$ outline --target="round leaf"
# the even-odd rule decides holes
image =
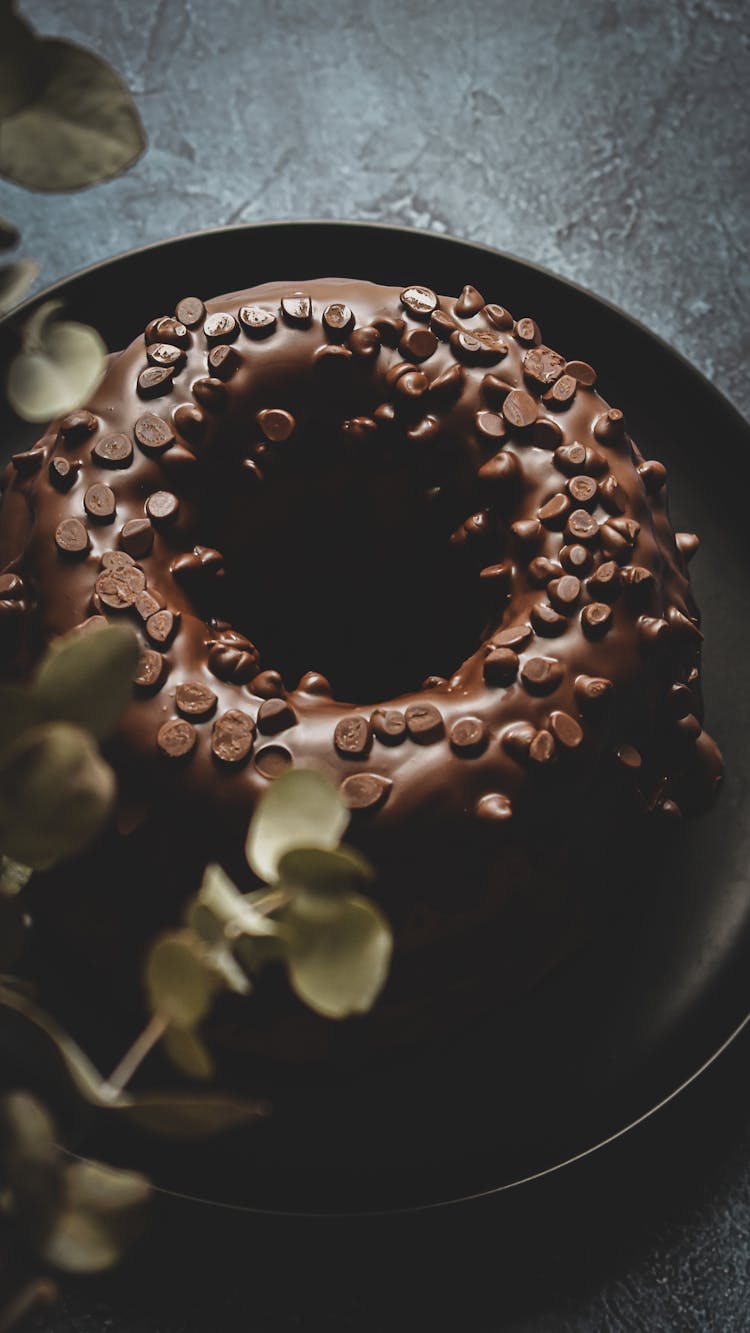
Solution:
[[[208,911],[219,925],[222,933],[227,932],[234,935],[242,933],[257,936],[269,936],[277,932],[273,921],[257,909],[249,898],[241,893],[220,865],[211,862],[206,868],[196,901],[198,906]]]
[[[0,315],[12,310],[22,300],[39,273],[39,266],[31,260],[21,258],[0,267]]]
[[[212,964],[204,945],[191,930],[185,929],[161,936],[152,946],[146,960],[145,981],[150,1003],[154,1012],[171,1024],[183,1028],[191,1028],[208,1013],[221,983],[221,978]]]
[[[367,898],[355,894],[328,901],[335,904],[336,910],[321,921],[318,916],[300,910],[296,899],[284,915],[290,930],[285,953],[290,982],[298,997],[311,1008],[325,1017],[339,1019],[355,1014],[367,1012],[373,1005],[387,977],[392,951],[392,936],[389,924],[378,908]],[[316,901],[310,894],[306,899],[311,906]]]
[[[66,1199],[71,1207],[104,1217],[122,1214],[141,1207],[148,1199],[151,1191],[149,1181],[140,1173],[118,1168],[93,1160],[76,1160],[66,1166],[65,1175]]]
[[[311,893],[325,896],[351,892],[356,884],[363,881],[371,881],[374,877],[374,869],[356,850],[346,847],[329,850],[318,848],[293,848],[283,856],[279,864],[279,881],[290,892],[301,888]]]
[[[79,851],[91,840],[111,811],[115,793],[114,775],[101,756],[87,733],[68,723],[62,722],[43,725],[26,732],[3,753],[0,769],[0,846],[5,854],[29,867],[42,868]]]
[[[67,1209],[59,1214],[41,1250],[42,1256],[49,1264],[63,1271],[74,1273],[95,1273],[111,1268],[121,1258],[122,1246],[108,1228],[102,1226],[98,1218],[84,1211]]]
[[[4,1185],[11,1189],[14,1210],[25,1230],[35,1241],[42,1238],[51,1225],[61,1197],[60,1171],[52,1121],[44,1107],[27,1092],[11,1092],[0,1099],[0,1171]]]
[[[163,1045],[167,1055],[176,1068],[189,1077],[198,1080],[206,1080],[211,1078],[215,1072],[213,1060],[210,1053],[193,1029],[170,1027],[164,1034]]]
[[[111,734],[124,708],[132,696],[132,681],[139,655],[139,645],[135,633],[126,626],[101,626],[85,634],[74,633],[57,640],[50,647],[39,669],[33,691],[34,703],[40,712],[51,720],[62,720],[78,724],[92,732],[100,740]]]
[[[99,334],[89,326],[74,322],[52,319],[59,306],[59,302],[48,302],[39,308],[27,323],[22,336],[22,349],[11,362],[8,373],[7,394],[11,406],[18,416],[30,422],[44,422],[73,410],[87,401],[98,385],[105,370],[107,350]]]
[[[272,884],[278,878],[280,860],[294,847],[333,849],[338,845],[349,822],[349,814],[337,790],[326,777],[314,770],[292,769],[282,775],[272,784],[259,803],[249,828],[246,846],[246,856],[253,871],[263,880]]]
[[[75,190],[119,175],[137,160],[145,146],[145,135],[135,106],[122,81],[100,57],[60,40],[47,40],[35,43],[34,60],[46,61],[46,78],[28,103],[4,120],[0,140],[0,175],[23,187],[48,192]]]

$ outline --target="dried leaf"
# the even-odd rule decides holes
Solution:
[[[87,401],[96,388],[106,368],[107,350],[99,334],[87,325],[55,319],[61,303],[52,301],[43,304],[30,317],[22,332],[22,348],[10,363],[7,380],[7,395],[11,406],[18,416],[30,422],[44,422],[73,410]]]
[[[272,883],[277,879],[281,858],[295,847],[314,847],[332,850],[337,846],[347,827],[350,816],[337,790],[328,779],[315,770],[292,769],[280,776],[263,796],[250,823],[246,845],[246,857],[253,871],[264,881]]]
[[[297,896],[283,916],[290,933],[284,950],[290,982],[300,1000],[323,1016],[338,1019],[368,1011],[374,1003],[387,978],[392,951],[392,934],[386,918],[370,900],[355,894],[342,897],[322,899],[319,895],[305,894]]]
[[[39,273],[39,265],[30,260],[21,258],[0,267],[0,316],[13,309],[24,297]],[[0,248],[2,248],[1,236],[0,232]]]
[[[102,758],[88,733],[73,725],[62,722],[38,726],[23,734],[3,753],[0,768],[0,845],[7,856],[34,868],[42,868],[81,850],[91,839],[111,812],[115,794],[115,780],[112,771]]]
[[[42,86],[34,90],[32,99],[0,124],[0,175],[26,188],[47,192],[75,190],[117,176],[133,164],[145,149],[145,137],[138,113],[126,87],[110,67],[97,56],[61,40],[46,40],[35,43],[34,58],[46,61],[47,75]],[[15,96],[27,96],[25,90]]]
[[[132,695],[132,681],[139,654],[138,640],[131,628],[124,626],[101,626],[86,634],[72,633],[53,642],[40,666],[33,688],[34,703],[42,715],[50,719],[78,723],[101,741],[110,735]]]

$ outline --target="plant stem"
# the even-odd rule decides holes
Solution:
[[[164,1034],[168,1025],[167,1021],[159,1015],[155,1014],[127,1051],[101,1089],[102,1095],[113,1101],[125,1088],[145,1058]]]

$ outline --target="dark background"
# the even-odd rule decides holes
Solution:
[[[97,0],[31,0],[21,8],[42,31],[80,41],[104,54],[127,79],[150,136],[147,154],[123,179],[70,197],[31,195],[0,183],[0,211],[22,229],[25,252],[42,262],[44,283],[132,246],[189,230],[241,221],[296,217],[356,218],[416,225],[488,243],[549,266],[619,304],[676,345],[750,416],[750,263],[750,20],[741,1],[695,0],[658,4],[557,0],[370,3],[142,0],[104,5]],[[252,1222],[194,1208],[165,1206],[147,1241],[120,1274],[95,1281],[66,1281],[61,1307],[37,1324],[39,1333],[204,1333],[381,1330],[464,1328],[467,1333],[664,1330],[742,1330],[750,1328],[750,1041],[745,1038],[668,1111],[583,1167],[511,1197],[426,1218],[365,1224]]]

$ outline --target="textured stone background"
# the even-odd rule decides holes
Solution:
[[[0,212],[20,224],[28,253],[42,260],[44,282],[145,241],[223,223],[290,217],[360,218],[418,225],[486,242],[541,262],[610,298],[670,340],[750,414],[750,263],[750,24],[743,0],[529,0],[523,5],[497,0],[359,0],[351,5],[330,0],[147,0],[28,0],[22,8],[41,30],[79,40],[108,56],[134,90],[150,138],[147,154],[125,178],[73,197],[33,196],[0,183]],[[114,1279],[66,1284],[61,1308],[37,1325],[39,1333],[225,1333],[252,1328],[261,1333],[461,1328],[470,1333],[631,1333],[635,1330],[732,1332],[750,1329],[750,1040],[744,1040],[699,1087],[648,1129],[562,1183],[531,1191],[524,1200],[421,1223],[293,1229],[216,1221],[214,1248],[201,1262],[190,1217],[164,1223],[161,1240]]]

